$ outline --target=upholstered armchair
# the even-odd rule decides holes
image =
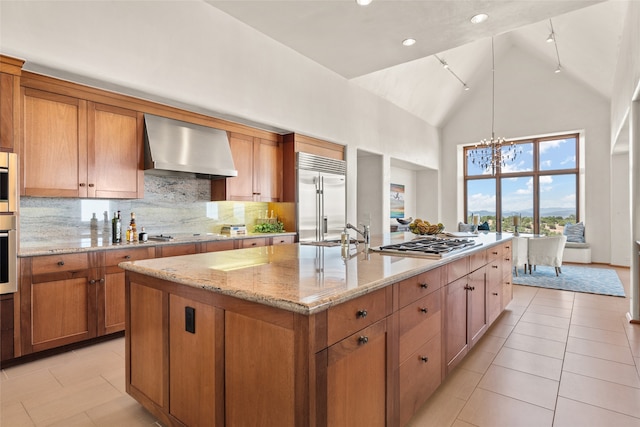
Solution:
[[[514,274],[518,277],[518,268],[522,265],[525,275],[527,270],[528,256],[528,239],[523,237],[514,236],[512,240],[512,265],[514,269]]]
[[[528,257],[529,273],[531,273],[531,266],[542,265],[555,267],[556,276],[558,276],[561,272],[562,261],[564,248],[567,238],[566,236],[562,235],[556,236],[534,238],[528,239]]]

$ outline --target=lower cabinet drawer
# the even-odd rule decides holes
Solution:
[[[400,399],[400,425],[405,425],[437,388],[442,381],[441,334],[438,334],[430,340],[416,351],[405,361],[401,364],[399,369]]]
[[[390,312],[390,307],[388,307],[386,297],[386,289],[381,289],[328,309],[327,314],[328,344],[331,345],[387,316]]]
[[[36,256],[32,258],[32,275],[57,272],[83,270],[87,269],[89,266],[87,253],[77,253],[75,254],[47,255],[48,256]]]
[[[441,292],[437,291],[430,294],[401,309],[399,313],[399,360],[402,362],[413,353],[424,343],[440,332],[442,327]]]

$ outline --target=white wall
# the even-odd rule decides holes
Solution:
[[[593,262],[610,263],[610,242],[599,230],[610,222],[609,103],[594,91],[571,78],[569,69],[559,74],[553,73],[553,68],[532,55],[512,46],[504,51],[503,56],[496,58],[496,83],[495,126],[496,136],[503,136],[509,139],[571,131],[584,131],[586,147],[584,154],[585,168],[586,210],[581,214],[586,224],[586,239],[593,244],[592,255]],[[458,201],[462,187],[456,177],[459,171],[459,144],[470,144],[491,135],[491,81],[487,80],[484,84],[478,84],[474,93],[445,126],[442,131],[443,142],[440,173],[442,198],[442,219],[449,230],[463,216],[463,206]]]
[[[395,158],[437,169],[439,153],[438,132],[433,126],[365,90],[201,1],[141,2],[128,1],[16,2],[1,1],[0,6],[0,52],[27,60],[26,69],[45,70],[57,76],[82,76],[104,88],[118,87],[121,91],[212,115],[256,122],[271,128],[297,132],[350,146],[349,153],[360,147]],[[356,156],[349,156],[349,174],[356,170]],[[355,209],[349,209],[349,219],[356,223]]]

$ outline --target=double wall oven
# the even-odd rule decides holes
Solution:
[[[17,257],[17,219],[16,214],[18,207],[18,186],[17,155],[13,153],[0,152],[0,294],[11,293],[17,291],[17,270],[18,266]]]

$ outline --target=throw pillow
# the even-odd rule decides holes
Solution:
[[[490,229],[490,227],[487,221],[486,221],[481,224],[478,225],[478,230],[485,231],[489,231]]]
[[[567,242],[581,243],[585,243],[584,230],[585,228],[583,222],[579,222],[575,224],[567,223],[564,227],[563,234],[567,236]]]
[[[458,227],[458,231],[461,232],[473,232],[473,225],[471,224],[467,224],[460,222],[459,221]]]

